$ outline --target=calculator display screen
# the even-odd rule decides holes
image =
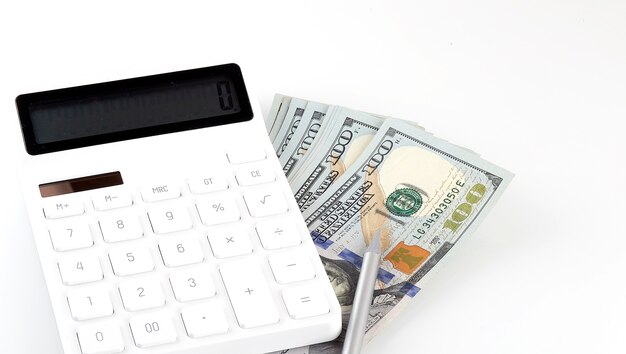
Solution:
[[[17,102],[24,138],[28,152],[33,155],[62,150],[186,130],[245,121],[252,118],[252,112],[239,67],[235,63],[218,66],[83,86],[17,96]]]

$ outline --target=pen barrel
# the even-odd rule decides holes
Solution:
[[[352,308],[342,352],[342,354],[356,354],[360,353],[365,331],[370,308],[373,296],[374,285],[377,277],[380,259],[380,254],[372,252],[366,252],[364,256],[353,303]]]

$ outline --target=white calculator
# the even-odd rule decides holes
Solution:
[[[69,354],[144,353],[263,353],[336,339],[341,329],[341,309],[267,136],[258,105],[251,106],[240,69],[235,63],[217,66],[22,95],[16,99],[26,150],[21,176],[24,196],[64,351]]]

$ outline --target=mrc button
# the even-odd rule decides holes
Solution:
[[[141,188],[141,193],[142,199],[146,202],[154,202],[163,200],[174,199],[180,197],[181,193],[179,188],[177,184],[171,183],[157,183],[153,184],[147,185]]]

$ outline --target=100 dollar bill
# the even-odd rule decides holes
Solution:
[[[302,164],[297,177],[290,182],[296,200],[302,212],[306,209],[318,198],[346,171],[365,149],[384,120],[367,114],[345,108],[337,108],[330,120],[327,120],[322,139],[318,139],[311,149],[311,153]]]
[[[461,236],[472,231],[484,217],[512,178],[512,174],[463,149],[436,138],[417,127],[397,119],[387,119],[359,159],[313,204],[303,214],[344,312],[345,325],[350,312],[363,253],[375,232],[381,230],[382,259],[367,328],[366,340],[370,339],[383,323],[394,317],[400,307],[417,293],[425,276],[447,253]]]
[[[328,105],[315,102],[308,102],[304,111],[301,119],[288,144],[279,157],[279,161],[283,167],[284,174],[289,178],[300,166],[300,162],[305,158],[309,148],[314,142],[325,120],[327,113],[332,114],[333,107],[330,108],[331,112],[326,112],[330,109]]]
[[[276,116],[271,118],[275,120],[274,125],[278,130],[274,129],[274,132],[270,131],[269,134],[275,134],[273,140],[273,144],[276,154],[279,158],[287,147],[288,147],[293,135],[297,129],[302,118],[306,107],[308,103],[308,101],[291,97],[289,106],[285,114],[284,118]],[[282,118],[282,123],[279,127],[277,123],[279,118]]]

